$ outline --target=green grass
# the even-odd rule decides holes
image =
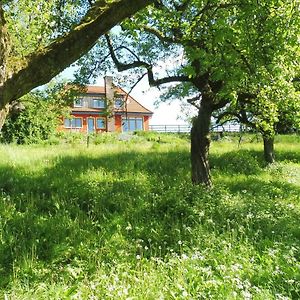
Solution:
[[[95,137],[87,149],[84,139],[77,145],[78,137],[57,145],[34,145],[28,146],[0,145],[0,297],[7,299],[262,299],[300,299],[300,137],[277,137],[276,152],[277,162],[269,167],[262,161],[262,143],[253,136],[245,136],[238,145],[238,137],[230,136],[212,143],[211,162],[214,187],[210,192],[190,183],[189,143],[187,137],[171,135],[139,134],[129,140],[112,136]]]

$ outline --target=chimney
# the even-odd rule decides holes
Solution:
[[[113,132],[115,131],[115,127],[114,108],[114,96],[113,77],[111,76],[105,76],[104,80],[105,82],[105,93],[107,104],[107,109],[108,113],[107,120],[107,131],[109,132]]]

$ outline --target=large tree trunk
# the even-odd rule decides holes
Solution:
[[[9,53],[10,45],[10,43],[3,11],[1,4],[0,7],[0,132],[9,111],[9,104],[5,104],[1,101],[3,98],[3,85],[5,81],[7,74],[6,70],[7,68],[7,61]]]
[[[204,99],[202,99],[202,102],[198,112],[198,116],[194,119],[191,131],[191,152],[192,182],[195,184],[202,184],[208,187],[212,187],[208,157],[209,153],[210,141],[210,126],[212,111],[211,106],[205,103]]]
[[[274,137],[264,136],[263,135],[264,151],[264,158],[267,163],[273,163],[275,161],[274,148]]]
[[[6,73],[7,60],[9,51],[9,46],[10,46],[5,19],[4,17],[4,13],[2,8],[0,4],[0,86],[1,88],[5,79]]]

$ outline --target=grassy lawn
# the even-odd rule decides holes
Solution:
[[[189,139],[176,136],[150,134],[138,136],[131,140],[107,138],[98,139],[96,144],[91,143],[87,149],[86,144],[69,141],[58,145],[34,145],[28,146],[0,145],[0,297],[7,299],[216,299],[300,299],[300,136],[277,137],[276,147],[276,163],[267,167],[262,159],[262,142],[256,140],[255,136],[245,136],[239,146],[237,138],[229,137],[212,143],[211,164],[214,187],[210,192],[190,183]]]

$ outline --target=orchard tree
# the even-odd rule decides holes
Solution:
[[[287,83],[293,78],[295,49],[299,46],[299,1],[288,0],[284,2],[280,0],[264,1],[239,1],[229,0],[225,1],[183,0],[165,0],[155,7],[149,7],[121,25],[123,29],[105,36],[112,59],[120,72],[131,69],[141,78],[147,74],[150,86],[159,86],[163,84],[174,82],[173,86],[168,88],[165,96],[184,99],[188,97],[188,102],[197,108],[198,113],[193,122],[191,132],[191,151],[192,181],[196,184],[212,185],[208,158],[210,143],[210,124],[213,113],[232,104],[238,103],[255,102],[259,111],[267,122],[274,123],[276,116],[267,111],[264,102],[266,98],[265,91],[271,87],[277,91],[279,86],[271,81],[279,82],[282,75]],[[100,57],[100,52],[94,49],[94,54],[90,54],[89,59]],[[273,141],[272,131],[267,137],[267,144]],[[162,61],[164,71],[157,72],[157,67]],[[107,55],[102,53],[101,58]],[[103,50],[102,46],[97,50]]]
[[[238,101],[232,102],[227,106],[218,111],[214,112],[214,116],[216,119],[216,124],[222,125],[231,121],[236,121],[243,124],[262,135],[264,146],[264,158],[267,163],[273,163],[275,159],[274,146],[274,135],[277,133],[285,133],[292,132],[298,129],[300,125],[300,94],[295,88],[293,82],[285,80],[275,83],[275,80],[271,79],[269,85],[261,88],[259,93],[251,95],[247,98],[243,98]]]
[[[154,0],[98,0],[94,1],[80,0],[47,0],[5,0],[0,2],[0,130],[7,115],[11,103],[36,87],[46,83],[93,47],[99,37],[123,20],[147,5],[154,2]]]

